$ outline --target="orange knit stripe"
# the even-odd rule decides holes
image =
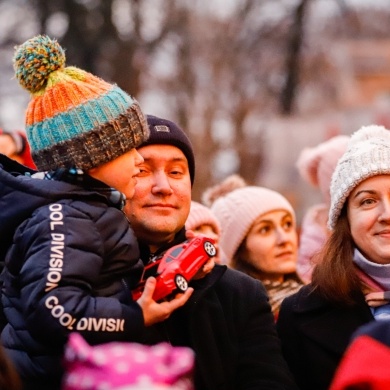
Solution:
[[[30,102],[26,114],[26,125],[31,125],[40,122],[57,114],[68,110],[73,107],[80,105],[89,100],[96,98],[112,89],[114,86],[90,74],[87,74],[87,77],[82,81],[74,80],[70,81],[69,79],[63,82],[59,82],[52,87],[48,88],[43,95],[33,97]]]

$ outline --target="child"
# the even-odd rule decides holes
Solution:
[[[217,256],[213,258],[215,262],[220,263],[224,263],[224,257],[219,249],[218,244],[221,231],[219,222],[210,209],[206,206],[194,201],[191,201],[190,213],[189,214],[185,224],[185,228],[192,231],[196,235],[202,234],[215,240],[214,244],[217,249]]]
[[[29,40],[15,50],[14,64],[17,80],[32,94],[26,116],[26,130],[34,161],[40,172],[29,170],[4,156],[0,159],[0,200],[1,238],[0,255],[6,255],[3,275],[2,303],[7,322],[0,338],[24,383],[24,389],[59,389],[62,374],[61,359],[68,334],[73,331],[79,332],[91,344],[135,339],[146,324],[147,302],[133,302],[130,297],[130,275],[137,279],[142,269],[137,241],[122,210],[126,200],[133,196],[139,164],[144,161],[135,148],[147,139],[149,132],[145,118],[137,102],[118,87],[110,84],[78,68],[65,66],[65,55],[60,45],[46,36],[38,36]],[[154,315],[159,307],[155,302]]]

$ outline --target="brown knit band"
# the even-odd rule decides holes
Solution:
[[[128,109],[125,114],[121,115],[114,120],[85,133],[66,141],[55,144],[52,147],[33,152],[32,156],[35,163],[39,170],[45,171],[57,168],[79,168],[86,171],[110,161],[118,157],[145,142],[149,136],[149,128],[138,104],[134,103]]]

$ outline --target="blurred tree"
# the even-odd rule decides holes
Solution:
[[[301,63],[300,59],[300,55],[304,34],[304,19],[309,4],[309,0],[301,0],[294,13],[294,19],[291,28],[290,37],[288,41],[286,68],[286,82],[281,94],[281,110],[283,114],[291,114],[296,96],[296,89],[298,85],[298,81],[300,70],[299,68]]]
[[[0,19],[3,23],[0,39],[0,55],[34,34],[45,33],[58,38],[65,48],[69,64],[79,66],[117,84],[152,109],[154,114],[166,116],[179,123],[189,134],[194,144],[197,161],[197,176],[194,188],[194,198],[198,199],[205,188],[229,174],[236,172],[243,176],[248,183],[258,184],[263,162],[265,134],[269,118],[279,114],[290,115],[337,106],[338,84],[336,65],[328,53],[335,37],[387,37],[390,29],[388,22],[389,12],[367,8],[360,12],[347,6],[347,0],[328,0],[326,6],[333,4],[339,7],[332,18],[324,19],[315,7],[321,1],[313,0],[239,0],[235,1],[193,0],[0,0]]]

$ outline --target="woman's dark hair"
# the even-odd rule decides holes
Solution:
[[[343,208],[332,233],[321,250],[315,258],[316,265],[313,272],[312,279],[312,285],[326,298],[332,301],[347,305],[353,305],[356,301],[356,297],[361,290],[361,284],[353,262],[353,255],[355,245],[351,234],[349,222],[347,216],[347,207],[345,203]]]
[[[230,262],[230,267],[234,269],[242,272],[256,279],[263,280],[261,276],[261,271],[259,271],[256,266],[247,261],[246,246],[246,239],[240,244],[240,245]]]
[[[257,272],[256,268],[245,260],[247,255],[246,254],[246,237],[245,237],[234,254],[229,264],[231,268],[238,270],[252,276]]]

